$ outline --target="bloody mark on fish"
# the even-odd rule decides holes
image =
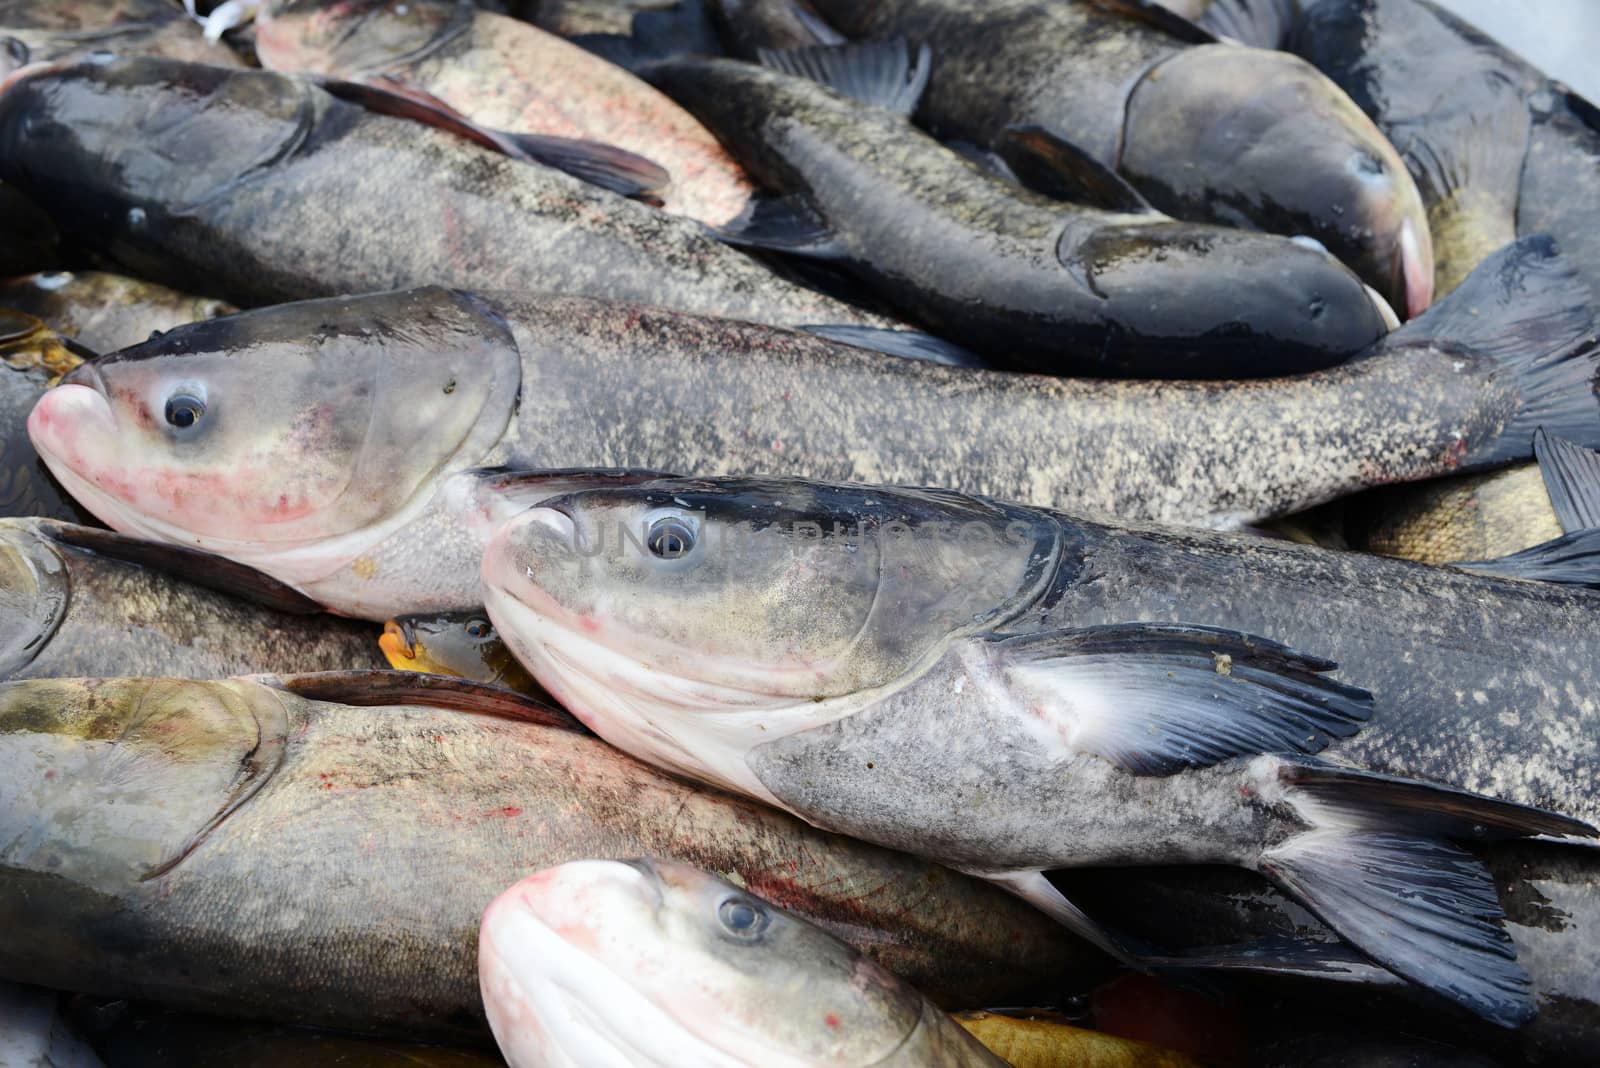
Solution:
[[[825,1015],[824,1020],[825,1025],[830,1029],[837,1030],[840,1025],[840,1021],[836,1014],[830,1013]]]

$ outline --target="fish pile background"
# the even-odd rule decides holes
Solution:
[[[0,3],[0,1066],[401,1065],[611,1068],[1597,1064],[1600,1043],[1600,109],[1507,45],[1590,58],[1600,30],[1586,6],[1498,9],[1507,44],[1471,22],[1487,5],[1405,0],[81,0]]]

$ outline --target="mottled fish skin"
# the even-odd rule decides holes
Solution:
[[[27,61],[38,62],[74,59],[96,52],[113,52],[122,56],[146,55],[225,66],[242,66],[241,62],[226,44],[206,40],[199,25],[185,14],[180,5],[162,0],[51,0],[45,4],[33,0],[0,0],[0,37],[18,40],[27,50]]]
[[[678,0],[541,0],[532,14],[532,23],[546,31],[566,37],[600,34],[628,35],[631,31],[634,16],[643,11],[659,10],[672,7]]]
[[[1214,42],[1206,32],[1190,25],[1173,32],[1093,0],[988,0],[979,6],[958,0],[813,0],[823,15],[850,38],[906,37],[933,49],[932,74],[917,115],[939,137],[993,148],[1009,126],[1040,126],[1126,178],[1158,208],[1178,218],[1315,238],[1347,263],[1404,315],[1415,316],[1431,304],[1433,260],[1423,207],[1413,182],[1393,147],[1338,87],[1301,59]]]
[[[0,519],[0,622],[12,633],[0,641],[0,678],[13,679],[106,675],[115,672],[153,676],[204,677],[258,671],[289,673],[383,668],[376,627],[317,614],[292,615],[198,586],[176,575],[105,556],[69,543],[71,528],[31,519]],[[12,645],[17,635],[37,638],[26,649]]]
[[[930,864],[812,830],[782,814],[664,777],[570,727],[405,705],[365,708],[302,699],[246,681],[103,680],[13,683],[0,687],[1,825],[8,844],[0,871],[0,919],[11,934],[0,947],[0,972],[110,996],[147,997],[190,1009],[368,1031],[485,1036],[475,954],[479,917],[490,900],[531,870],[576,859],[660,856],[702,866],[818,923],[943,1003],[981,1003],[1086,979],[1101,969],[1099,960],[1003,893]],[[47,731],[53,752],[85,773],[56,783],[26,757],[38,734]],[[86,821],[48,821],[37,814],[69,802],[95,805],[112,821],[104,835]],[[104,730],[130,761],[114,780],[85,765]],[[185,803],[154,812],[138,803],[154,788],[182,792]],[[183,764],[152,752],[154,732],[170,741],[175,729],[185,741]],[[114,815],[143,820],[138,841],[124,839]],[[210,832],[192,840],[231,795],[235,806]],[[151,866],[192,846],[182,860],[152,878]],[[240,756],[255,752],[247,783],[237,783]],[[134,711],[155,730],[123,729]]]
[[[1330,747],[1328,754],[1382,772],[1430,781],[1553,810],[1588,821],[1600,818],[1600,630],[1600,596],[1590,591],[1475,576],[1452,570],[1236,535],[1140,527],[1118,527],[1078,519],[1062,521],[1076,543],[1077,562],[1035,609],[1034,625],[1081,626],[1123,621],[1204,621],[1317,651],[1340,664],[1337,676],[1371,690],[1377,698],[1375,714],[1359,733]]]
[[[440,130],[364,111],[303,82],[261,71],[230,71],[154,59],[132,59],[32,73],[0,94],[0,142],[7,146],[2,170],[45,200],[61,224],[135,274],[248,305],[424,284],[521,288],[635,300],[704,313],[784,324],[888,322],[790,282],[716,240],[698,224],[613,195],[552,169],[500,156]],[[165,154],[182,150],[186,163],[177,167]]]
[[[1404,1002],[1405,988],[1394,986],[1395,997],[1384,998],[1365,982],[1350,1000],[1349,1014],[1364,1021],[1379,1013],[1411,1033],[1454,1042],[1466,1038],[1471,1048],[1526,1059],[1527,1063],[1590,1063],[1600,1056],[1600,948],[1593,934],[1600,925],[1600,855],[1591,850],[1538,842],[1482,844],[1474,849],[1492,872],[1518,959],[1533,979],[1539,1014],[1523,1028],[1511,1033],[1483,1027],[1453,1016],[1442,1019],[1429,1005],[1417,1006]],[[1332,944],[1337,938],[1318,921],[1255,874],[1235,869],[1190,867],[1133,871],[1085,870],[1057,873],[1051,877],[1076,902],[1101,921],[1175,951],[1245,944],[1265,938]],[[1340,987],[1318,984],[1302,1006],[1290,1002],[1289,1020],[1305,1013],[1324,1021]]]
[[[1224,379],[1298,373],[1336,364],[1376,342],[1388,328],[1358,277],[1328,255],[1277,236],[1173,220],[1165,215],[1103,211],[1038,196],[985,172],[888,109],[863,104],[811,80],[733,60],[678,59],[651,66],[646,75],[701,117],[765,186],[793,196],[820,220],[834,255],[889,303],[924,327],[1011,369],[1091,376]]]
[[[1438,480],[1411,487],[1385,487],[1344,500],[1342,530],[1350,548],[1434,564],[1488,560],[1509,556],[1563,535],[1538,465],[1526,464],[1491,473]]]
[[[628,72],[551,33],[509,17],[476,10],[471,3],[454,0],[393,0],[354,4],[335,0],[317,5],[300,4],[257,21],[257,51],[266,67],[283,72],[313,72],[347,78],[388,77],[433,95],[484,128],[588,140],[627,149],[664,167],[672,177],[662,205],[667,211],[715,225],[730,221],[744,209],[754,189],[713,136],[682,108]]]
[[[153,333],[164,332],[178,326],[231,313],[237,309],[222,301],[183,293],[155,283],[101,271],[37,273],[0,282],[0,306],[33,315],[96,353],[110,352],[148,340]]]

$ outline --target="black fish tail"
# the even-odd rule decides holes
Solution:
[[[1512,1028],[1528,1021],[1535,1013],[1531,981],[1516,959],[1514,946],[1501,924],[1504,918],[1490,873],[1475,857],[1449,839],[1477,840],[1536,835],[1594,835],[1594,829],[1576,820],[1450,788],[1312,762],[1285,760],[1276,768],[1283,799],[1313,826],[1267,851],[1257,860],[1259,870],[1298,898],[1348,942],[1396,974],[1452,1000],[1495,1024]]]
[[[1483,561],[1464,562],[1454,566],[1477,573],[1501,577],[1600,589],[1600,529],[1590,528],[1565,535],[1509,556]]]
[[[1518,400],[1497,436],[1469,450],[1462,458],[1463,468],[1480,468],[1531,459],[1535,432],[1542,427],[1552,434],[1591,448],[1600,448],[1600,324],[1594,294],[1559,252],[1553,238],[1539,235],[1520,239],[1488,258],[1450,295],[1427,312],[1384,338],[1372,352],[1376,354],[1419,345],[1439,346],[1493,361],[1515,385]]]
[[[1534,450],[1551,503],[1563,532],[1569,534],[1600,527],[1600,453],[1550,434],[1542,428],[1535,435]]]

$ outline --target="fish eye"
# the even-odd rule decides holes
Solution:
[[[766,909],[746,897],[736,896],[724,899],[718,906],[717,915],[720,923],[728,934],[739,940],[750,941],[758,938],[766,929],[770,922],[770,917]]]
[[[204,401],[191,393],[179,392],[172,395],[167,401],[165,407],[165,418],[168,424],[180,430],[190,429],[200,421],[206,410]]]
[[[8,57],[19,66],[27,63],[31,57],[31,53],[26,43],[15,37],[7,37],[0,44],[4,49]]]
[[[653,556],[663,559],[679,559],[691,552],[696,544],[696,535],[693,526],[676,516],[669,516],[658,519],[650,525],[646,542],[647,547]]]
[[[465,633],[471,638],[480,642],[492,639],[495,634],[493,626],[485,617],[473,617],[464,624]]]

